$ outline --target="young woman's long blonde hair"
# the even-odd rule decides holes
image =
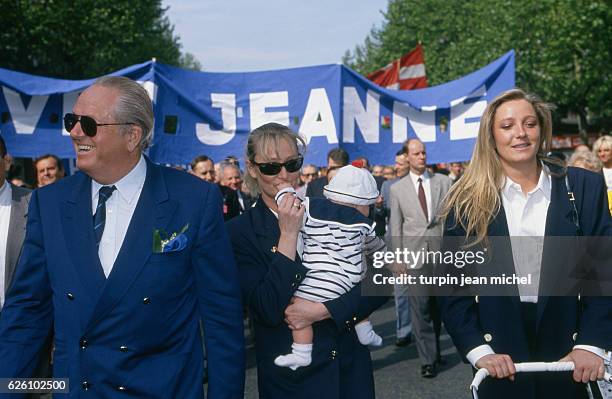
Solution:
[[[455,221],[466,231],[466,237],[476,237],[470,243],[474,245],[486,239],[488,226],[500,210],[501,204],[500,192],[505,180],[499,156],[497,152],[493,134],[495,115],[500,105],[506,102],[516,100],[526,100],[532,105],[537,116],[540,129],[540,138],[537,156],[538,160],[544,160],[561,166],[557,160],[546,157],[551,147],[552,133],[552,126],[551,107],[534,95],[525,93],[522,89],[515,89],[504,92],[494,99],[486,108],[482,116],[477,139],[469,166],[463,176],[450,188],[442,215],[446,218],[452,211]]]

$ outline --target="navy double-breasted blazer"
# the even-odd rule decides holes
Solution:
[[[533,355],[529,349],[520,308],[520,297],[515,296],[493,296],[468,297],[462,296],[440,298],[444,324],[463,358],[471,349],[488,343],[496,353],[510,355],[514,362],[541,361],[557,361],[571,351],[574,345],[582,344],[594,346],[608,350],[612,347],[612,299],[608,297],[539,296],[537,306],[535,347]],[[579,398],[584,396],[586,391],[584,385],[574,383],[570,374],[547,373],[535,376],[526,374],[517,374],[516,381],[487,379],[479,391],[480,398]],[[581,227],[585,236],[612,236],[612,221],[609,214],[604,182],[600,175],[585,170],[569,167],[568,172],[570,186],[574,194]],[[551,199],[546,219],[545,236],[575,236],[577,230],[572,218],[572,209],[563,177],[552,177]],[[544,241],[540,288],[549,283],[543,280],[554,277],[559,248]],[[488,236],[510,236],[503,206],[489,226]],[[452,214],[446,221],[445,236],[465,236],[465,232],[455,221]],[[505,250],[497,251],[497,256],[512,257],[510,247]]]
[[[261,398],[374,398],[374,385],[371,360],[368,348],[360,344],[353,327],[386,301],[386,297],[362,297],[359,285],[337,299],[324,303],[333,318],[313,324],[314,338],[311,365],[293,370],[275,365],[273,361],[278,356],[290,351],[292,340],[291,331],[284,321],[284,312],[307,270],[297,258],[294,262],[275,250],[281,235],[277,219],[260,198],[256,205],[240,216],[231,220],[227,224],[240,275],[243,299],[254,321],[259,393]]]
[[[147,160],[146,179],[122,246],[109,276],[105,278],[94,239],[91,187],[91,178],[81,172],[34,192],[31,198],[23,252],[0,319],[0,377],[26,377],[31,375],[44,339],[53,325],[55,338],[54,377],[70,379],[70,398],[203,398],[203,358],[199,322],[203,320],[207,351],[210,398],[241,398],[243,393],[245,357],[240,292],[236,267],[222,217],[220,192],[217,188],[186,173],[156,165]],[[153,231],[163,229],[170,234],[186,227],[186,246],[177,252],[153,253]]]

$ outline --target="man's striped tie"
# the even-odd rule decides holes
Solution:
[[[96,240],[96,245],[99,246],[104,229],[106,217],[106,208],[105,203],[111,196],[114,190],[116,190],[116,186],[102,186],[99,190],[98,202],[95,214],[94,215],[94,232]]]

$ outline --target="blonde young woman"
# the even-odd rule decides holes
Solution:
[[[534,96],[516,89],[501,94],[488,105],[482,117],[478,136],[470,166],[462,177],[452,188],[447,199],[445,237],[463,237],[474,243],[485,243],[494,236],[612,236],[612,223],[608,209],[605,185],[601,175],[577,168],[566,168],[545,157],[550,147],[552,128],[550,108]],[[476,368],[486,368],[493,378],[484,382],[479,391],[480,398],[582,398],[587,391],[582,383],[603,377],[603,350],[612,348],[612,301],[603,297],[552,296],[515,296],[446,297],[440,299],[445,325],[461,355]],[[529,361],[557,361],[561,359],[575,363],[573,375],[515,375],[514,363]],[[533,271],[544,280],[550,275],[548,257],[552,251],[545,244],[532,262]],[[517,267],[516,259],[523,249],[516,245],[504,259],[497,258],[497,263],[505,261]],[[576,213],[572,212],[565,176],[575,196]]]
[[[607,135],[601,137],[596,140],[593,146],[593,153],[598,156],[601,161],[603,165],[603,171],[605,178],[607,186],[608,191],[612,191],[612,136]]]

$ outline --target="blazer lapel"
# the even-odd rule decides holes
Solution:
[[[551,202],[547,214],[545,232],[545,236],[572,236],[576,235],[576,229],[572,220],[572,211],[563,177],[553,177],[551,180]]]
[[[440,203],[441,198],[441,185],[438,179],[433,179],[433,175],[427,173],[430,180],[431,204],[431,215],[429,215],[430,220],[429,221],[430,224],[435,224],[437,217],[438,207]]]
[[[177,207],[177,202],[169,199],[167,190],[160,167],[153,164],[147,158],[147,175],[136,207],[133,214],[126,234],[112,270],[109,275],[100,298],[88,323],[87,328],[91,327],[94,323],[105,315],[122,298],[145,265],[153,250],[153,233],[157,228],[165,230]]]
[[[563,177],[553,177],[551,180],[551,200],[547,214],[541,267],[540,278],[540,284],[539,291],[543,293],[550,293],[556,285],[559,276],[565,272],[569,271],[568,267],[559,271],[559,265],[566,265],[572,258],[571,254],[575,254],[574,248],[560,248],[560,239],[556,237],[565,236],[576,236],[576,229],[572,219],[572,211]],[[539,324],[548,300],[549,296],[540,296],[538,301],[537,326]],[[564,250],[570,250],[569,254]]]
[[[17,188],[12,185],[12,199],[9,223],[9,235],[7,239],[7,248],[5,266],[5,290],[8,290],[9,285],[12,280],[16,264],[19,258],[25,234],[25,230],[27,217],[27,194],[19,193]]]
[[[61,205],[61,216],[63,232],[68,252],[75,270],[87,292],[96,300],[104,285],[106,280],[99,258],[94,236],[91,189],[91,178],[80,172],[69,196]]]
[[[260,197],[258,200],[251,213],[252,223],[256,235],[257,235],[260,245],[260,247],[264,249],[264,252],[273,250],[271,249],[277,246],[280,235],[280,230],[278,226],[278,220]]]
[[[516,270],[512,253],[512,246],[506,217],[504,208],[502,205],[499,211],[493,220],[489,227],[488,234],[494,244],[492,250],[496,258],[506,260],[494,266],[496,274],[503,273],[507,276],[514,274]],[[508,295],[518,311],[520,306],[520,299],[517,285],[507,285],[504,295]]]
[[[399,182],[404,184],[405,193],[408,199],[407,203],[410,207],[414,207],[415,211],[422,219],[426,223],[428,223],[422,210],[420,204],[417,191],[414,186],[414,184],[411,176],[408,174]]]

